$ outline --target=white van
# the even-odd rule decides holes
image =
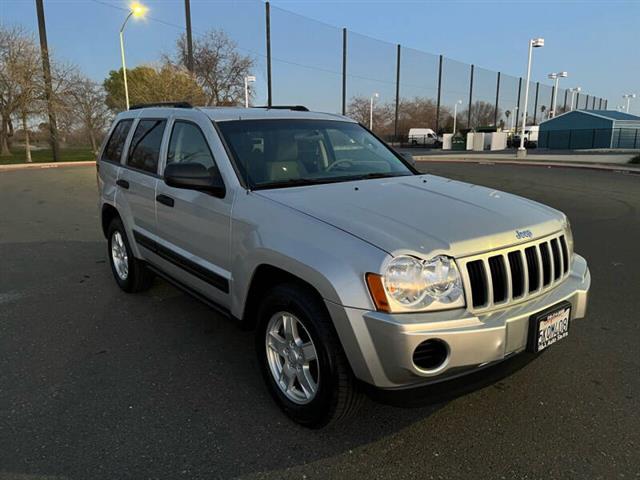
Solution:
[[[436,145],[442,142],[441,141],[435,131],[429,128],[409,128],[408,140],[409,144],[416,145]]]

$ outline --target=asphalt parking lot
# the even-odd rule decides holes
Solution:
[[[358,417],[346,425],[314,432],[294,425],[280,413],[263,386],[253,351],[252,335],[159,279],[150,291],[136,296],[122,293],[113,281],[97,216],[95,167],[76,167],[0,173],[0,479],[237,478],[519,478],[640,478],[640,175],[569,169],[490,165],[421,164],[423,170],[512,192],[547,203],[566,212],[572,221],[577,251],[588,259],[592,274],[592,295],[587,319],[573,324],[569,337],[523,368],[492,385],[457,398],[417,408],[397,408],[367,400]]]

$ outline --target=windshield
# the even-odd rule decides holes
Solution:
[[[343,121],[278,119],[280,120],[267,120],[224,121],[217,124],[230,148],[240,174],[245,178],[250,188],[273,188],[385,177],[413,175],[412,171],[384,144],[358,124]]]

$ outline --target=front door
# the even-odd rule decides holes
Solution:
[[[230,239],[231,192],[227,192],[224,198],[219,198],[205,192],[171,187],[159,179],[156,200],[158,243],[158,255],[162,257],[164,262],[163,268],[178,280],[225,307],[230,307],[228,298],[230,275],[229,243]],[[217,174],[217,166],[207,139],[207,135],[216,135],[212,125],[178,117],[172,123],[165,165],[180,162],[201,163],[211,172]]]

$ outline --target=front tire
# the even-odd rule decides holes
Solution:
[[[258,311],[258,323],[256,333],[256,348],[261,369],[271,395],[286,415],[298,423],[311,428],[318,428],[350,416],[359,406],[362,397],[325,306],[315,293],[309,289],[295,284],[283,284],[273,288],[263,299]]]
[[[107,231],[108,245],[108,255],[113,275],[119,287],[127,293],[133,293],[145,290],[151,286],[153,279],[153,275],[146,267],[143,262],[135,257],[132,251],[122,222],[120,218],[114,218],[110,224]]]

